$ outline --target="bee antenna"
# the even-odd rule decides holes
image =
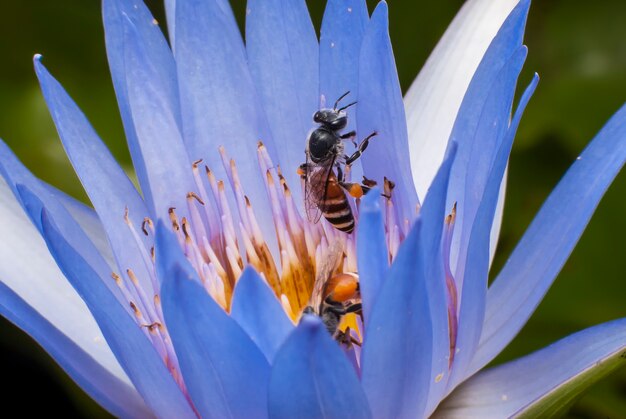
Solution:
[[[337,99],[334,105],[333,110],[337,110],[337,107],[340,101],[346,97],[350,92],[351,91],[347,91],[341,96]],[[344,109],[346,108],[341,108]]]
[[[358,102],[356,101],[354,102],[353,102],[337,110],[337,112],[339,112],[343,111],[348,108],[356,104]]]

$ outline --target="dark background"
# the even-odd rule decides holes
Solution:
[[[570,164],[604,123],[626,99],[626,2],[619,0],[588,1],[584,0],[535,0],[531,8],[526,38],[530,54],[520,83],[526,84],[535,70],[542,80],[522,122],[511,159],[504,224],[494,269],[496,273],[521,236],[543,201]],[[44,54],[46,65],[76,100],[123,166],[132,172],[106,61],[99,0],[24,0],[0,3],[0,135],[35,174],[81,199],[86,197],[65,156],[39,90],[32,67],[32,57],[36,52]],[[576,250],[534,316],[513,343],[495,362],[501,362],[542,347],[577,330],[626,315],[626,256],[622,238],[626,231],[626,178],[622,174],[608,192]],[[34,342],[3,319],[0,323],[0,351],[5,389],[0,397],[4,408],[16,408],[25,415],[39,413],[98,417],[107,415],[79,389]],[[389,0],[392,37],[402,86],[406,90],[460,6],[461,0],[413,1]],[[626,370],[622,370],[593,388],[577,402],[568,417],[585,418],[626,418]],[[318,28],[325,1],[309,0]],[[164,27],[163,7],[159,1],[147,1],[158,19]],[[243,0],[233,0],[233,6],[241,22],[245,5]]]

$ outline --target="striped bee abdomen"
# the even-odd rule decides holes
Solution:
[[[324,201],[320,207],[326,220],[339,230],[349,234],[354,230],[355,224],[355,220],[345,192],[338,184],[334,178],[329,181],[327,188],[327,192]]]

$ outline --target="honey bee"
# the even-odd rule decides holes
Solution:
[[[304,308],[303,314],[313,314],[320,317],[330,335],[339,342],[361,344],[351,339],[349,331],[343,332],[338,328],[343,316],[350,313],[362,314],[360,291],[357,273],[334,273],[343,256],[342,242],[334,241],[323,255],[321,264],[316,276],[313,290],[308,306]]]
[[[306,163],[300,165],[298,172],[305,182],[305,208],[308,220],[312,222],[318,222],[322,215],[337,229],[349,234],[354,230],[355,222],[353,213],[348,201],[346,193],[358,199],[371,188],[366,184],[350,183],[345,181],[342,167],[348,167],[361,156],[369,144],[369,140],[377,134],[375,131],[358,144],[354,143],[357,132],[353,131],[343,134],[339,134],[347,125],[348,120],[345,110],[357,102],[353,102],[338,109],[340,101],[350,93],[348,91],[335,102],[333,109],[321,109],[314,114],[313,120],[320,125],[309,135],[305,152],[306,156]],[[349,156],[344,154],[344,140],[352,140],[356,148],[355,152]]]

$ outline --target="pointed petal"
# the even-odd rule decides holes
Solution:
[[[287,316],[276,296],[266,283],[253,268],[247,267],[238,280],[234,292],[231,311],[231,316],[243,329],[263,353],[270,364],[273,362],[276,353],[293,328],[293,324]]]
[[[166,96],[169,104],[178,108],[178,93],[175,87],[176,75],[172,54],[162,33],[149,10],[141,0],[134,1],[120,0],[103,0],[102,7],[108,61],[130,152],[142,192],[148,205],[152,205],[153,201],[148,173],[148,167],[152,162],[144,155],[140,145],[133,117],[141,117],[137,113],[133,116],[129,101],[128,83],[127,78],[129,69],[126,59],[127,49],[132,47],[126,44],[124,22],[129,19],[136,27],[134,43],[141,45],[144,52],[147,56],[146,61],[159,70],[163,77],[174,81],[173,86],[164,86],[166,91],[160,92],[160,96]],[[150,207],[153,212],[155,207]]]
[[[267,417],[267,387],[269,379],[270,368],[263,354],[233,319],[189,276],[190,272],[175,264],[168,271],[167,277],[163,280],[163,309],[189,393],[199,414],[208,418],[228,418]]]
[[[64,147],[97,212],[106,232],[117,263],[120,269],[133,269],[142,281],[142,285],[146,290],[150,289],[149,275],[143,262],[140,251],[128,226],[123,220],[126,210],[135,226],[139,226],[147,213],[144,203],[133,185],[93,129],[84,115],[61,86],[40,62],[40,57],[35,57],[35,68],[49,109]]]
[[[49,213],[58,218],[60,227],[68,240],[77,248],[81,256],[106,278],[113,268],[103,259],[98,250],[71,216],[68,211],[52,194],[49,187],[43,183],[28,171],[5,144],[0,140],[0,171],[10,187],[34,226],[42,233],[41,220],[41,211],[44,206]],[[112,281],[107,281],[106,284],[116,297],[120,298],[119,290]]]
[[[319,60],[319,89],[321,101],[325,101],[325,106],[332,106],[333,102],[349,90],[351,94],[345,99],[347,104],[355,100],[358,96],[358,69],[361,44],[364,32],[369,21],[367,5],[365,0],[331,0],[327,2],[320,33]],[[357,103],[346,110],[348,117],[348,124],[344,131],[348,132],[356,129],[356,115]],[[360,180],[362,176],[361,162],[357,159],[351,168],[351,179]]]
[[[304,152],[307,134],[313,127],[312,115],[319,109],[319,49],[315,32],[304,0],[248,0],[246,19],[246,46],[251,74],[265,110],[271,131],[276,145],[275,149],[279,164],[284,168],[283,173],[289,185],[298,185],[300,181],[295,170],[303,161],[305,157]],[[301,202],[301,188],[291,188],[297,203]]]
[[[487,291],[490,256],[489,252],[490,232],[497,206],[501,183],[507,164],[515,135],[524,110],[538,83],[538,78],[536,74],[533,80],[524,93],[519,106],[498,150],[492,167],[487,177],[483,195],[476,213],[468,243],[467,258],[465,268],[466,279],[463,283],[463,295],[459,312],[459,325],[458,329],[456,354],[453,366],[452,376],[448,385],[449,389],[453,388],[462,380],[468,376],[466,370],[473,357],[481,335],[485,311],[485,303]],[[498,106],[497,100],[493,105]]]
[[[194,417],[191,408],[154,348],[144,333],[136,324],[128,313],[105,286],[102,278],[68,242],[56,224],[56,219],[52,220],[44,208],[42,215],[42,228],[44,237],[49,248],[63,272],[85,302],[99,326],[106,340],[135,387],[151,410],[163,416],[182,417]]]
[[[3,235],[0,241],[0,278],[2,282],[2,291],[0,295],[0,304],[3,308],[3,314],[37,340],[85,390],[89,392],[87,381],[81,384],[77,375],[83,374],[88,381],[99,380],[97,371],[103,368],[102,377],[106,377],[105,372],[110,376],[111,393],[123,388],[132,389],[132,384],[111,351],[87,307],[56,265],[39,233],[24,213],[5,182],[0,179],[0,218],[4,221]],[[68,355],[66,367],[62,358],[66,353],[55,348],[71,348],[71,344],[75,346],[76,364],[70,364],[75,360]],[[80,364],[84,361],[87,366],[91,361],[94,369],[82,370]],[[104,399],[93,396],[101,403],[106,403]],[[82,357],[81,353],[89,357],[90,361]],[[133,401],[129,406],[138,406]],[[95,375],[89,376],[91,370]],[[129,402],[133,398],[129,395]]]
[[[448,199],[457,203],[457,212],[455,226],[457,240],[453,241],[452,257],[457,257],[455,275],[458,284],[463,285],[465,267],[470,237],[477,214],[478,209],[483,199],[491,169],[503,139],[507,133],[517,81],[527,54],[527,48],[523,46],[516,50],[497,75],[489,87],[489,92],[482,105],[475,130],[466,133],[459,148],[459,159],[453,168],[454,182]],[[500,188],[503,175],[498,180]],[[461,291],[460,298],[464,296]]]
[[[523,0],[511,13],[489,47],[474,76],[461,105],[450,138],[458,142],[459,146],[458,157],[453,169],[448,201],[459,203],[454,230],[462,232],[454,237],[451,251],[453,263],[452,270],[457,277],[457,281],[463,281],[462,269],[464,268],[469,231],[484,187],[484,181],[473,187],[472,172],[480,173],[486,166],[487,174],[503,134],[506,130],[512,100],[515,89],[515,81],[519,72],[515,73],[515,68],[519,63],[520,55],[525,55],[521,47],[529,4],[529,0]],[[487,101],[499,100],[503,101],[497,114],[489,114],[484,111],[494,104],[487,105]],[[480,156],[480,141],[484,141],[484,164],[474,169],[476,155]],[[507,122],[502,122],[501,117],[494,120],[498,125],[492,128],[487,124],[487,120],[501,113],[505,112]],[[485,140],[482,135],[489,133]],[[487,175],[483,173],[481,180]]]
[[[451,168],[456,157],[456,148],[454,144],[450,149],[426,196],[419,215],[422,224],[419,250],[422,254],[428,303],[430,308],[430,319],[432,326],[433,340],[430,385],[426,410],[427,417],[436,406],[445,391],[450,359],[450,331],[448,313],[448,294],[445,275],[442,243],[443,225],[446,215],[446,200]]]
[[[26,332],[42,346],[74,381],[92,398],[104,408],[116,416],[137,418],[148,417],[152,416],[150,410],[146,407],[141,398],[125,376],[123,380],[115,376],[70,338],[64,334],[40,314],[35,308],[30,306],[4,283],[0,283],[0,314]],[[106,345],[94,322],[94,331],[102,344]],[[55,311],[69,303],[69,299],[65,299],[58,306],[54,306]],[[78,320],[74,317],[65,321],[68,324]],[[93,320],[85,308],[85,313],[92,322]]]
[[[147,49],[141,38],[141,28],[133,23],[129,18],[122,18],[124,34],[124,60],[129,107],[138,141],[138,148],[145,162],[147,179],[151,197],[153,201],[148,203],[153,212],[153,218],[166,217],[170,207],[176,207],[179,217],[189,216],[187,209],[187,193],[196,189],[191,170],[191,163],[181,136],[176,77],[173,58],[168,55],[169,72],[158,66],[159,62],[153,59],[154,52]],[[162,54],[170,54],[169,50]]]
[[[626,106],[622,106],[577,159],[550,195],[526,232],[488,292],[484,326],[480,341],[480,345],[470,368],[470,372],[481,368],[497,355],[516,335],[534,311],[572,251],[605,191],[626,161]]]
[[[168,34],[169,40],[173,51],[175,44],[175,20],[176,0],[164,0],[164,4],[166,16],[166,21],[168,30]]]
[[[532,354],[477,374],[461,386],[446,400],[437,413],[440,417],[451,418],[484,417],[557,417],[584,390],[611,372],[625,365],[626,347],[626,319],[621,319],[581,331]]]
[[[115,266],[115,262],[113,256],[106,234],[100,219],[94,209],[81,202],[58,189],[40,180],[48,190],[52,196],[62,204],[80,226],[110,266]]]
[[[336,343],[332,339],[319,319],[312,316],[304,316],[278,353],[272,371],[269,389],[269,413],[272,418],[283,419],[300,417],[315,418],[372,418],[365,395],[354,369]]]
[[[518,4],[520,0],[468,0],[463,6],[432,53],[405,96],[411,163],[415,185],[419,196],[424,196],[442,161],[458,112],[471,80],[493,39],[514,7]]]
[[[385,176],[396,183],[394,201],[398,202],[397,207],[400,222],[413,219],[417,202],[417,197],[411,176],[406,176],[411,170],[409,158],[407,132],[403,102],[394,59],[388,32],[388,11],[386,2],[381,1],[376,8],[365,33],[359,59],[359,82],[357,120],[359,137],[363,138],[375,131],[379,134],[371,140],[368,148],[361,158],[364,175],[382,184]]]
[[[374,188],[362,199],[359,211],[359,222],[357,226],[357,258],[359,277],[359,284],[361,292],[365,325],[370,321],[370,314],[380,290],[383,285],[389,269],[389,255],[386,243],[384,220],[381,205],[380,188]]]
[[[224,0],[176,0],[176,61],[178,72],[184,131],[184,138],[191,160],[203,159],[218,179],[228,179],[217,147],[223,145],[230,156],[240,163],[237,167],[245,193],[249,196],[259,220],[270,220],[272,216],[263,178],[258,169],[257,142],[261,139],[273,156],[274,146],[264,114],[249,72],[246,55],[241,36],[228,2]],[[262,223],[261,228],[272,249],[277,247],[272,223]]]
[[[361,359],[362,384],[368,399],[374,417],[421,417],[426,407],[427,390],[430,386],[433,335],[426,289],[423,255],[420,251],[420,239],[421,221],[419,218],[402,244],[373,307],[369,323],[366,330]]]

